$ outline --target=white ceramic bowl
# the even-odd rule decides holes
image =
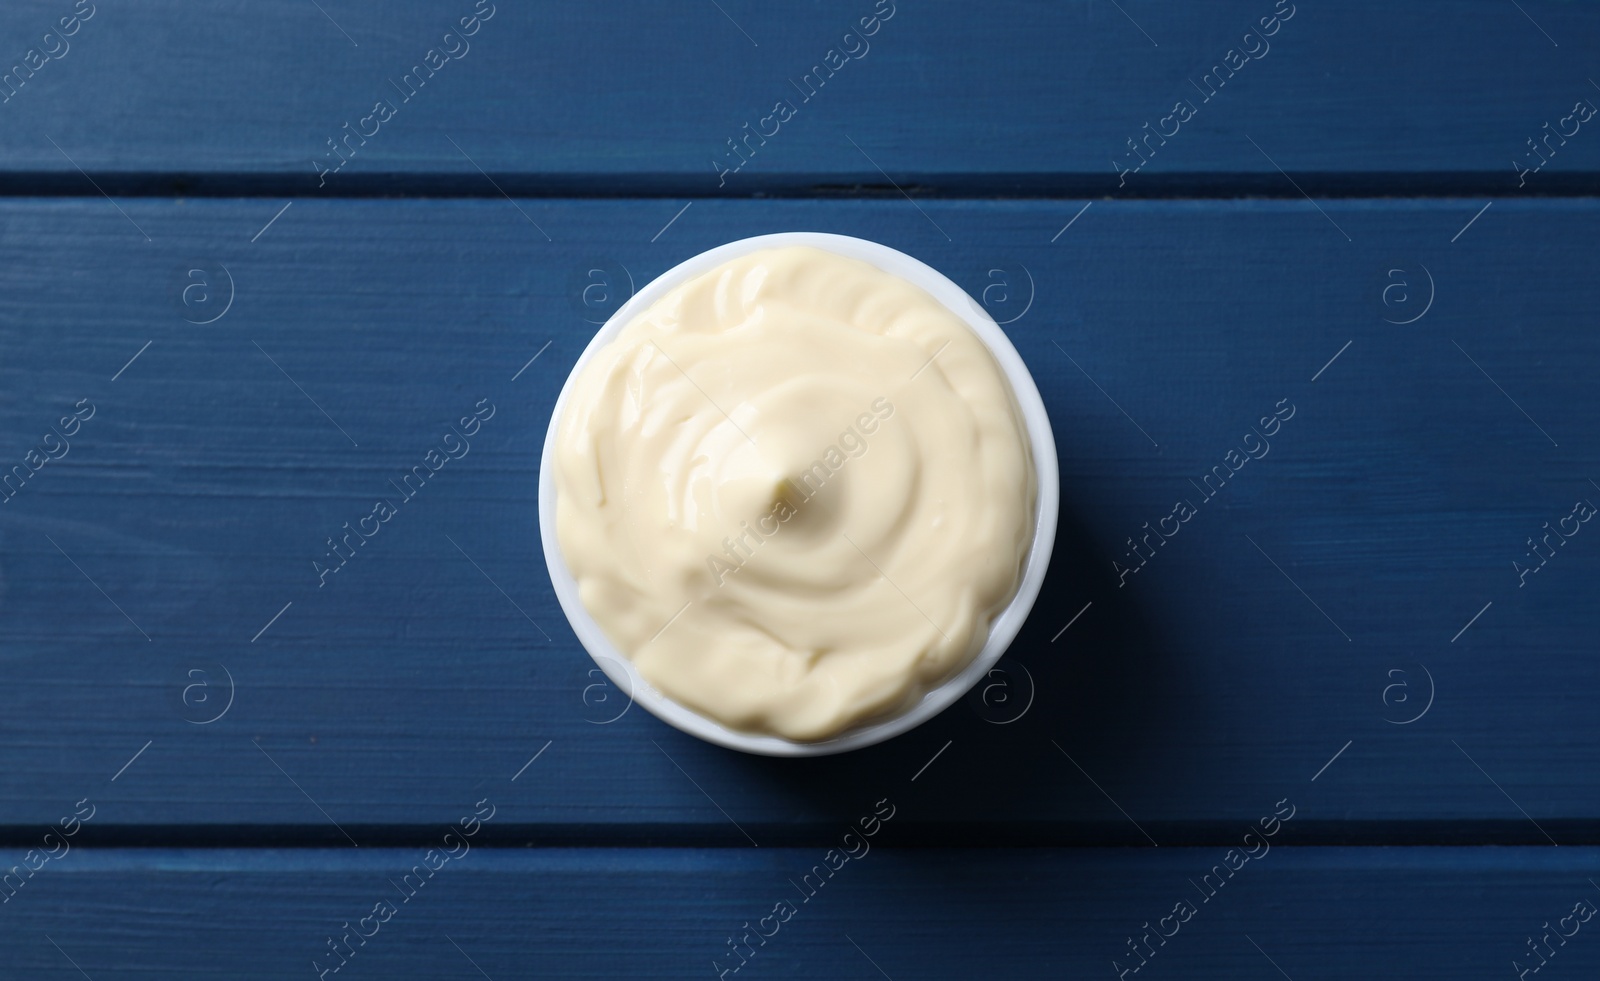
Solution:
[[[746,238],[710,250],[680,263],[642,288],[599,329],[573,368],[557,400],[543,447],[539,483],[539,522],[544,553],[555,592],[576,635],[608,678],[648,711],[674,727],[713,743],[751,753],[775,756],[819,756],[853,750],[888,740],[930,719],[961,698],[995,665],[1016,635],[1035,602],[1047,570],[1057,524],[1059,501],[1058,469],[1052,431],[1041,397],[1024,363],[1000,327],[966,292],[933,268],[901,252],[867,240],[826,233],[790,232]],[[802,742],[730,729],[662,695],[645,682],[630,659],[616,649],[581,602],[576,582],[564,561],[556,536],[555,444],[559,421],[578,375],[596,351],[612,341],[629,321],[673,288],[732,259],[764,248],[810,246],[864,261],[921,287],[967,324],[988,347],[1013,389],[1030,441],[1037,482],[1034,534],[1016,596],[991,622],[987,644],[969,664],[898,715],[859,726],[824,741]]]

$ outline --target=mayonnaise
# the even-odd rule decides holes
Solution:
[[[647,682],[668,697],[730,728],[811,742],[900,711],[966,665],[985,644],[991,620],[1015,594],[1033,532],[1036,485],[1026,434],[1012,391],[990,352],[968,326],[921,288],[864,262],[805,246],[748,253],[678,286],[632,320],[575,377],[559,424],[556,457],[558,543],[588,612]]]

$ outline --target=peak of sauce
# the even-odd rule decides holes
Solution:
[[[988,349],[963,321],[922,289],[869,263],[807,246],[757,250],[677,286],[637,316],[578,373],[558,425],[556,538],[584,605],[610,640],[660,693],[732,729],[812,742],[899,712],[965,666],[985,645],[991,620],[1015,595],[1033,532],[1036,482],[1026,434],[1011,388]]]

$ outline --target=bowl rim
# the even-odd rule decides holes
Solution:
[[[611,682],[650,713],[675,728],[711,743],[757,755],[788,757],[823,756],[855,750],[889,740],[931,720],[964,696],[1003,657],[1037,600],[1049,564],[1058,520],[1059,482],[1054,437],[1042,399],[1030,372],[1002,328],[967,292],[930,265],[886,245],[852,236],[820,232],[779,232],[739,239],[697,254],[663,272],[633,294],[594,334],[570,371],[554,403],[541,454],[538,483],[539,527],[546,563],[558,601],[580,643]],[[809,246],[866,262],[921,287],[971,328],[996,360],[1011,388],[1026,430],[1037,478],[1033,535],[1016,594],[990,622],[988,637],[982,649],[963,669],[924,693],[921,699],[900,714],[853,728],[829,739],[809,743],[731,729],[665,696],[644,681],[631,660],[612,644],[582,602],[557,540],[554,459],[557,431],[576,379],[594,355],[617,336],[629,321],[675,287],[726,262],[761,249]]]

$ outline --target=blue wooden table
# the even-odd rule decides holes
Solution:
[[[1600,8],[1556,0],[1433,3],[1101,0],[964,5],[855,0],[586,5],[265,0],[208,4],[17,1],[0,10],[0,776],[0,976],[20,978],[1113,978],[1596,977],[1600,962],[1600,524],[1588,522],[1599,502]],[[961,284],[1001,322],[1037,380],[1055,427],[1064,499],[1053,567],[1027,626],[984,686],[928,725],[868,751],[810,761],[754,758],[704,744],[660,724],[597,674],[556,605],[539,548],[534,487],[553,397],[595,328],[637,288],[690,255],[740,237],[787,229],[857,234],[914,254]],[[395,488],[471,412],[483,427],[415,492]],[[398,503],[378,533],[342,542],[379,499]]]

